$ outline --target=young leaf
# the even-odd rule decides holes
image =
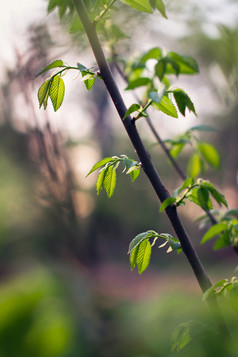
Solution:
[[[190,127],[192,128],[188,129],[188,133],[190,131],[216,131],[218,130],[214,128],[206,125],[197,125],[199,126]]]
[[[177,105],[182,115],[185,116],[185,111],[187,107],[188,109],[188,110],[193,112],[196,116],[197,115],[193,104],[189,96],[184,91],[180,89],[177,89],[173,91],[173,94]]]
[[[220,162],[220,157],[218,152],[214,146],[210,144],[205,142],[201,142],[200,144],[199,142],[198,149],[199,151],[208,164],[213,167],[217,169],[219,168]]]
[[[82,72],[87,71],[87,68],[85,66],[78,62],[77,65],[78,69]]]
[[[199,188],[195,187],[186,194],[186,197],[189,201],[194,203],[201,207],[201,203],[198,197],[198,192]],[[207,203],[207,209],[209,210],[213,209],[212,203],[210,198],[208,198]]]
[[[138,250],[136,262],[137,264],[139,274],[143,274],[141,273],[148,267],[150,259],[151,253],[151,245],[148,239],[144,239],[140,244]]]
[[[130,257],[130,262],[131,270],[133,270],[135,268],[136,264],[137,257],[139,248],[139,245],[131,252]]]
[[[197,197],[200,204],[200,208],[201,207],[205,210],[209,210],[209,191],[204,187],[202,186],[197,189]]]
[[[61,75],[55,75],[52,80],[52,82],[49,91],[49,95],[53,105],[54,111],[57,111],[61,105],[63,101],[65,91],[65,87],[64,82],[60,76]]]
[[[191,157],[188,163],[187,172],[190,177],[194,178],[198,176],[202,170],[202,164],[200,156],[196,153],[194,153]]]
[[[140,60],[140,63],[146,63],[148,60],[153,59],[159,59],[161,56],[161,49],[157,47],[150,49],[149,51],[144,54],[143,55]]]
[[[162,203],[160,207],[160,212],[161,212],[167,208],[167,207],[175,202],[176,202],[176,198],[172,197],[169,197],[165,199]]]
[[[182,323],[173,330],[171,337],[171,351],[173,351],[176,349],[178,353],[183,347],[184,347],[191,341],[190,332],[190,324],[189,322],[186,322]]]
[[[47,106],[47,103],[49,95],[49,91],[51,84],[51,79],[47,80],[46,80],[41,86],[38,91],[38,96],[39,106],[41,109],[42,103],[45,110]]]
[[[177,193],[183,192],[182,191],[186,188],[187,188],[192,185],[194,184],[194,179],[191,177],[187,177],[189,178],[186,178],[184,182],[179,188],[177,191]]]
[[[171,52],[166,55],[179,65],[179,73],[182,74],[192,74],[197,73],[199,72],[199,68],[197,63],[192,57],[188,56],[182,56],[174,52]]]
[[[214,237],[227,229],[227,224],[225,223],[218,223],[209,228],[209,229],[205,234],[202,239],[201,244],[202,244],[211,239],[214,238]]]
[[[98,196],[103,186],[103,182],[105,177],[106,172],[106,168],[105,170],[102,170],[99,174],[97,178],[96,185],[97,194]]]
[[[127,173],[129,173],[132,181],[134,182],[139,175],[140,173],[140,167],[136,166],[135,166],[130,169],[129,170]]]
[[[116,171],[113,166],[114,165],[110,165],[106,170],[105,176],[103,182],[104,188],[107,194],[108,198],[110,198],[113,194],[115,189],[116,183]]]
[[[178,117],[177,111],[174,105],[168,97],[164,96],[163,96],[161,101],[159,103],[153,102],[153,107],[154,105],[155,109],[159,110],[168,115],[175,118],[179,118]]]
[[[123,119],[124,119],[128,116],[136,111],[138,111],[141,107],[139,104],[135,103],[131,105],[126,112]]]
[[[106,158],[105,158],[101,160],[95,164],[94,165],[87,175],[86,177],[96,170],[102,166],[103,166],[109,162],[112,162],[113,160],[113,158],[112,157],[108,157]]]
[[[149,0],[119,0],[123,3],[128,5],[133,8],[134,8],[139,11],[148,13],[152,13],[151,5],[150,4]]]
[[[153,8],[159,9],[158,10],[161,14],[163,17],[167,19],[166,10],[165,11],[165,6],[162,0],[153,0],[149,1],[151,2],[152,9]]]
[[[51,69],[61,67],[65,67],[62,60],[56,60],[54,61],[39,71],[34,77],[34,79],[36,78],[43,73]]]
[[[152,231],[148,231],[140,233],[131,241],[131,242],[129,246],[128,253],[129,255],[144,239],[155,236],[158,234],[156,232]]]
[[[142,86],[146,86],[147,84],[151,83],[151,79],[147,77],[141,77],[134,80],[130,81],[129,82],[129,83],[126,89],[127,90],[131,90]]]
[[[223,194],[222,194],[217,190],[215,188],[209,181],[203,181],[202,185],[207,188],[213,197],[221,207],[222,203],[224,206],[228,207],[227,201],[226,200]]]

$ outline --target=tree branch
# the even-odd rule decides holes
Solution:
[[[74,4],[80,19],[83,25],[99,67],[100,73],[103,80],[116,108],[129,137],[138,155],[145,173],[151,183],[158,198],[162,202],[170,196],[167,190],[163,184],[142,141],[135,125],[135,121],[129,116],[123,120],[127,109],[106,60],[100,43],[97,34],[96,29],[89,17],[86,9],[82,0],[72,0]],[[195,250],[177,213],[177,208],[173,205],[166,208],[166,213],[174,229],[181,244],[183,251],[193,270],[197,280],[203,292],[204,292],[212,285]],[[224,322],[223,322],[221,330],[227,335],[229,334]]]

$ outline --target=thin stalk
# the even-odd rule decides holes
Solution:
[[[129,115],[123,120],[127,109],[121,95],[104,55],[101,45],[98,38],[95,26],[91,21],[84,5],[83,0],[73,0],[76,9],[79,17],[83,25],[100,70],[101,76],[111,97],[124,126],[126,131],[137,154],[140,159],[144,171],[153,187],[156,194],[160,201],[163,202],[166,198],[170,197],[169,193],[163,184],[145,147],[137,130],[134,120]],[[176,207],[173,205],[166,208],[166,213],[174,229],[181,244],[184,253],[191,266],[201,289],[204,293],[212,285],[199,258],[177,213]],[[216,299],[212,303],[217,306],[216,312],[219,312],[219,324],[220,332],[228,336],[229,332],[216,302]]]

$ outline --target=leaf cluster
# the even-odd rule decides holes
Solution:
[[[176,250],[179,254],[182,250],[178,239],[174,237],[167,233],[163,233],[159,234],[152,230],[148,230],[137,235],[131,242],[129,246],[128,253],[130,255],[130,259],[131,271],[137,266],[139,274],[145,271],[149,264],[151,255],[151,249],[155,244],[156,240],[159,238],[165,239],[165,242],[158,247],[160,248],[164,247],[168,242],[169,248],[167,249],[167,253]],[[152,239],[152,242],[149,240]]]
[[[238,281],[237,277],[232,277],[230,281],[227,280],[229,279],[223,279],[216,283],[211,287],[207,290],[205,292],[203,295],[203,300],[205,301],[206,300],[213,295],[215,295],[219,297],[224,297],[228,298],[233,309],[237,312],[238,312]]]
[[[168,139],[164,141],[168,146],[170,154],[173,158],[177,158],[188,144],[193,149],[193,153],[190,157],[187,168],[187,176],[194,178],[201,174],[207,167],[211,167],[217,170],[220,166],[220,156],[215,146],[210,143],[204,141],[200,141],[197,136],[196,132],[204,131],[202,132],[211,131],[216,131],[212,127],[205,125],[198,125],[200,126],[195,126],[189,129],[182,134],[177,136],[172,139]]]
[[[177,118],[178,116],[178,111],[185,117],[186,108],[196,115],[194,105],[189,96],[183,89],[170,87],[170,82],[169,75],[173,74],[177,76],[181,74],[194,74],[200,72],[196,61],[192,57],[179,55],[178,53],[170,52],[164,55],[161,48],[155,47],[150,50],[134,61],[127,63],[125,67],[125,72],[128,78],[128,83],[127,90],[133,90],[140,87],[146,87],[144,97],[146,100],[150,99],[154,108],[172,117]]]
[[[208,241],[217,237],[217,239],[214,245],[214,251],[222,248],[231,246],[235,248],[238,246],[238,210],[232,209],[234,210],[228,210],[224,213],[219,215],[218,223],[209,228],[203,237],[201,242],[202,244]]]
[[[99,194],[103,187],[109,199],[113,194],[116,186],[116,171],[121,161],[124,165],[124,170],[122,171],[129,175],[134,182],[140,173],[141,164],[136,161],[132,159],[125,155],[121,155],[120,157],[114,156],[105,158],[96,163],[89,172],[87,176],[100,168],[96,183],[97,196]]]
[[[213,209],[213,205],[212,202],[211,197],[221,206],[223,205],[227,207],[227,203],[225,198],[223,194],[221,193],[208,181],[200,178],[195,181],[192,177],[188,177],[181,186],[174,191],[172,196],[163,201],[160,208],[160,213],[164,210],[169,206],[173,204],[177,206],[185,206],[185,199],[196,204],[206,211]],[[181,196],[178,195],[181,193]]]
[[[64,98],[65,90],[65,85],[63,79],[61,78],[64,72],[70,69],[78,70],[81,73],[83,81],[87,90],[90,90],[93,86],[95,82],[95,77],[102,78],[98,72],[91,71],[93,69],[87,68],[80,63],[77,63],[77,67],[68,66],[62,62],[64,61],[58,59],[54,61],[42,69],[36,74],[34,78],[36,78],[47,71],[51,69],[58,68],[62,68],[57,72],[52,74],[50,78],[47,78],[44,82],[40,87],[38,91],[38,98],[40,109],[43,104],[44,109],[46,109],[48,102],[48,98],[50,98],[55,112],[58,110],[62,104]]]

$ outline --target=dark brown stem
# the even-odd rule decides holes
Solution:
[[[138,155],[145,173],[151,183],[158,198],[162,202],[170,196],[167,190],[163,184],[143,143],[137,130],[134,120],[129,116],[123,120],[127,109],[116,84],[104,55],[101,45],[98,38],[95,26],[90,20],[86,9],[82,0],[73,0],[76,9],[87,35],[99,67],[101,76],[111,97],[116,108],[133,146]],[[181,244],[183,251],[193,270],[197,280],[203,292],[204,292],[212,285],[196,252],[178,215],[175,205],[167,207],[166,213],[174,229]],[[229,334],[221,315],[222,326],[227,335]]]

